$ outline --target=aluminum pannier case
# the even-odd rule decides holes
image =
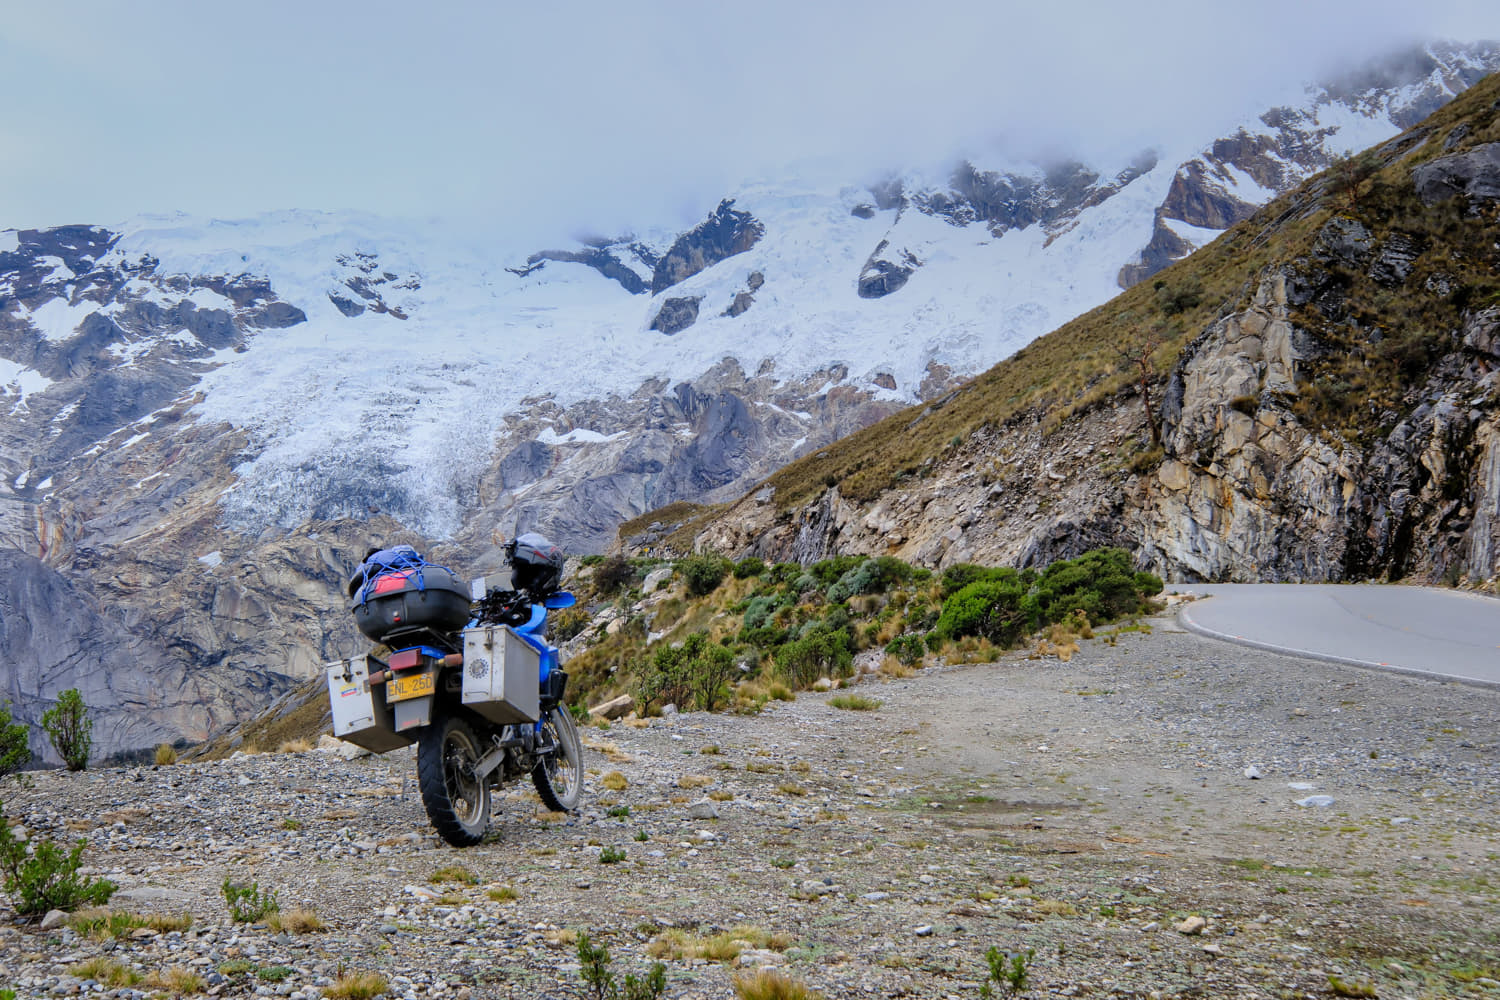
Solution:
[[[493,723],[503,724],[532,722],[539,718],[541,658],[539,652],[508,626],[496,625],[465,630],[461,703]]]
[[[335,736],[376,753],[382,753],[409,745],[415,741],[415,734],[398,733],[394,726],[394,713],[386,703],[384,692],[369,684],[369,662],[366,656],[326,664],[328,691]]]

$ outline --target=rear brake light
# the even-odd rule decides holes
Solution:
[[[388,665],[393,670],[407,669],[421,665],[422,657],[420,649],[412,648],[393,653],[389,658]]]

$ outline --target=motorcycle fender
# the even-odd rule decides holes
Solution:
[[[394,706],[394,728],[396,732],[402,732],[428,725],[430,720],[433,697],[428,696],[396,702]]]

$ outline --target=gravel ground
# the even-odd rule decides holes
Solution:
[[[352,759],[327,751],[251,755],[218,762],[39,774],[0,786],[6,813],[35,836],[88,838],[85,864],[119,884],[114,910],[193,915],[189,929],[111,939],[0,919],[0,980],[23,997],[172,995],[144,984],[111,988],[79,974],[79,963],[102,956],[146,974],[179,966],[199,973],[211,995],[319,997],[346,971],[380,972],[392,997],[564,997],[582,995],[574,935],[582,931],[609,948],[616,974],[644,973],[655,952],[668,966],[667,997],[732,998],[734,977],[770,965],[830,996],[978,997],[988,949],[1031,954],[1024,995],[1154,997],[1500,996],[1500,692],[1288,658],[1189,635],[1164,615],[1140,630],[1093,638],[1067,663],[1015,654],[996,663],[928,668],[907,679],[865,678],[854,691],[882,703],[872,711],[839,710],[810,692],[751,717],[692,714],[584,730],[589,776],[585,808],[572,818],[545,814],[529,786],[500,793],[492,835],[476,849],[449,849],[434,838],[414,790],[410,752]],[[230,920],[220,887],[226,878],[276,892],[283,909],[311,907],[327,927],[299,934]],[[456,864],[475,882],[433,882],[434,873]]]

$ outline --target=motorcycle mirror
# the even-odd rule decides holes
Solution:
[[[572,593],[564,591],[558,591],[546,597],[543,602],[545,607],[552,610],[560,609],[570,607],[576,605],[576,598]]]

